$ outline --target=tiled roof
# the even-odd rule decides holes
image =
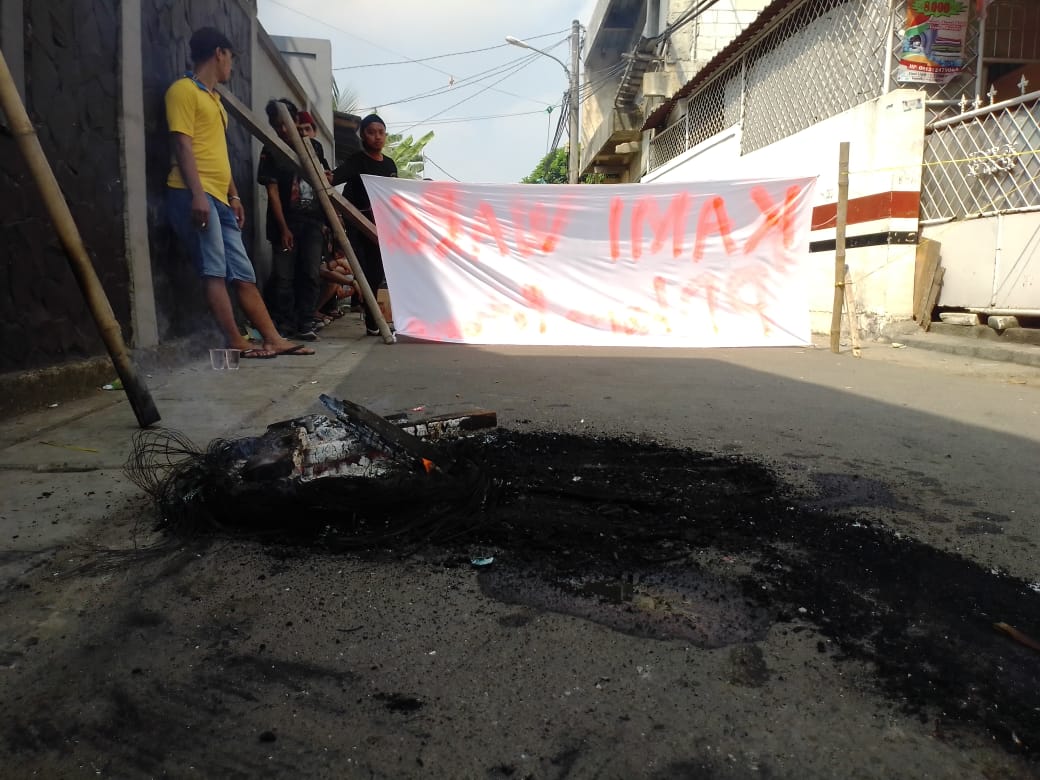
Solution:
[[[719,72],[737,56],[749,41],[754,39],[778,17],[790,8],[799,4],[802,0],[775,0],[764,8],[751,24],[730,43],[725,47],[672,96],[648,116],[641,129],[645,131],[659,128],[667,119],[675,104],[695,91],[697,87]]]

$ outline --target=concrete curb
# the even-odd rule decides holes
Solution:
[[[247,360],[238,371],[212,371],[206,350],[195,350],[187,361],[151,369],[145,377],[162,420],[152,430],[176,430],[201,447],[216,438],[262,432],[268,424],[320,409],[318,394],[333,391],[359,364],[370,349],[385,347],[381,339],[367,338],[361,322],[340,322],[328,327],[329,334],[313,344],[316,356],[283,356],[270,360]],[[101,391],[98,384],[81,384],[78,396],[70,401],[37,398],[35,410],[0,420],[0,471],[75,472],[122,468],[133,445],[132,441],[138,428],[124,391]]]
[[[1040,368],[1040,348],[1031,343],[1009,343],[972,337],[961,337],[936,333],[923,333],[905,335],[898,338],[899,342],[914,348],[935,351],[982,360],[1012,363],[1031,367]]]

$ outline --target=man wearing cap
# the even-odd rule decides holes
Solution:
[[[273,250],[272,276],[267,295],[267,302],[276,322],[283,332],[292,331],[297,339],[311,341],[317,340],[316,330],[320,329],[316,312],[321,286],[320,268],[325,246],[325,216],[318,198],[308,180],[295,166],[282,162],[272,149],[265,145],[260,155],[256,182],[267,188],[268,200],[266,231]],[[266,111],[270,124],[282,140],[291,145],[289,133],[298,131],[300,113],[292,101],[283,98],[267,102]],[[328,171],[329,166],[316,139],[311,139],[323,170]],[[287,126],[281,120],[278,103],[283,103],[294,124]]]
[[[228,117],[215,88],[231,78],[234,51],[229,39],[213,27],[202,27],[193,34],[189,44],[194,68],[170,86],[164,99],[174,158],[167,182],[167,202],[170,221],[202,277],[207,302],[229,348],[242,349],[242,358],[270,358],[282,354],[314,354],[312,349],[286,340],[278,333],[257,288],[252,264],[247,255],[240,234],[246,218],[232,175],[226,137]],[[228,282],[235,288],[242,309],[263,339],[262,347],[254,347],[238,330],[228,290]]]
[[[345,184],[344,195],[355,207],[371,220],[373,216],[372,206],[361,178],[362,174],[391,177],[398,177],[398,170],[393,159],[383,154],[387,138],[385,122],[376,114],[370,114],[360,121],[360,132],[362,149],[346,159],[333,173],[332,185]],[[351,229],[351,242],[365,276],[374,292],[386,284],[384,268],[378,245],[370,241],[356,229]],[[380,331],[372,314],[365,303],[364,316],[366,330],[369,335],[379,335]]]

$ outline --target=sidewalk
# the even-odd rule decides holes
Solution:
[[[45,397],[46,409],[0,420],[0,472],[5,472],[5,491],[0,503],[0,525],[5,551],[0,557],[0,581],[43,564],[58,545],[82,539],[85,529],[97,527],[96,542],[104,532],[104,522],[128,502],[140,502],[140,490],[122,474],[138,425],[124,392],[98,390],[82,399],[52,405]],[[367,337],[356,315],[348,315],[325,328],[312,356],[283,356],[268,360],[243,360],[239,371],[213,371],[206,351],[188,364],[152,371],[144,377],[162,419],[156,427],[179,431],[200,447],[221,436],[242,436],[244,431],[262,431],[268,424],[324,408],[316,401],[320,392],[330,392],[352,372],[371,348],[388,348],[380,338]]]
[[[987,326],[962,326],[933,323],[928,332],[918,331],[892,339],[913,348],[929,350],[982,360],[1004,362],[1040,368],[1040,330],[1019,328],[1007,330],[1003,336]]]

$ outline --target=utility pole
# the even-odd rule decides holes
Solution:
[[[580,159],[579,128],[579,120],[580,98],[579,93],[580,41],[581,29],[579,21],[575,18],[572,22],[570,46],[571,50],[571,66],[568,73],[569,79],[569,173],[568,180],[570,184],[578,183]]]
[[[568,183],[577,184],[580,161],[579,121],[580,101],[579,89],[580,77],[579,71],[580,63],[581,25],[576,18],[572,23],[570,40],[571,54],[571,64],[569,68],[564,61],[550,53],[537,48],[522,40],[510,35],[505,36],[506,43],[537,52],[554,60],[563,67],[568,79],[569,121]]]

